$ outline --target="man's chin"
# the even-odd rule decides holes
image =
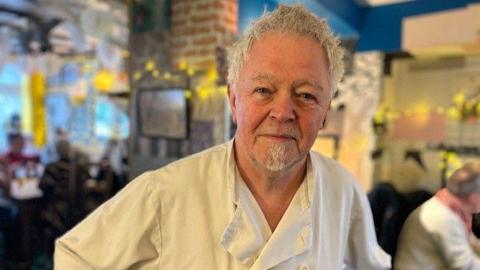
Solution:
[[[289,167],[287,163],[268,163],[263,166],[269,171],[274,172],[279,172],[283,171]]]
[[[268,171],[275,173],[276,172],[280,172],[285,170],[291,168],[294,164],[295,163],[293,159],[286,157],[285,157],[281,159],[269,157],[262,157],[264,158],[255,159],[257,158],[254,159],[257,166],[261,167]]]

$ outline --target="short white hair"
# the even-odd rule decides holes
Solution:
[[[344,50],[340,47],[340,42],[331,32],[325,19],[321,19],[310,12],[303,6],[292,6],[280,5],[277,9],[272,12],[265,12],[262,16],[252,23],[245,33],[228,51],[228,82],[233,85],[238,79],[239,73],[245,62],[255,40],[258,40],[262,34],[270,31],[289,32],[311,37],[322,45],[327,55],[329,67],[329,79],[331,87],[331,93],[333,94],[339,81],[341,80],[344,72],[344,65],[343,60]]]

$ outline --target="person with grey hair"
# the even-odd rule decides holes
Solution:
[[[233,140],[140,176],[71,231],[57,241],[55,264],[56,269],[256,269],[340,269],[344,267],[359,269],[389,269],[390,257],[377,245],[371,214],[366,197],[354,178],[338,163],[310,150],[324,121],[331,102],[332,94],[343,73],[342,50],[324,20],[319,19],[301,6],[282,6],[260,17],[229,51],[228,97],[237,130]]]
[[[395,262],[395,270],[433,269],[450,269],[467,270],[480,269],[479,242],[472,232],[472,214],[480,212],[480,163],[467,163],[451,175],[447,181],[446,187],[437,192],[434,196],[412,212],[405,222],[400,235]]]

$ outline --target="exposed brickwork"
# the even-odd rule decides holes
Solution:
[[[173,0],[172,3],[171,53],[174,64],[183,59],[187,61],[189,65],[196,69],[201,69],[211,67],[215,65],[215,48],[218,46],[228,46],[233,42],[237,31],[237,13],[238,7],[237,0]]]

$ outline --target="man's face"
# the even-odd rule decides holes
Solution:
[[[480,213],[480,191],[476,191],[478,192],[473,192],[470,196],[470,202],[472,209],[472,214],[475,213]]]
[[[243,67],[240,71],[238,80],[229,86],[229,99],[234,120],[237,124],[237,131],[235,136],[236,152],[239,162],[247,160],[257,166],[261,166],[272,171],[281,171],[305,160],[308,153],[326,116],[331,99],[327,57],[323,47],[312,38],[296,34],[276,32],[263,33],[259,39],[255,40]]]
[[[25,145],[25,142],[23,138],[19,137],[14,139],[11,142],[10,150],[12,153],[16,153],[19,154],[23,152],[23,149]]]

